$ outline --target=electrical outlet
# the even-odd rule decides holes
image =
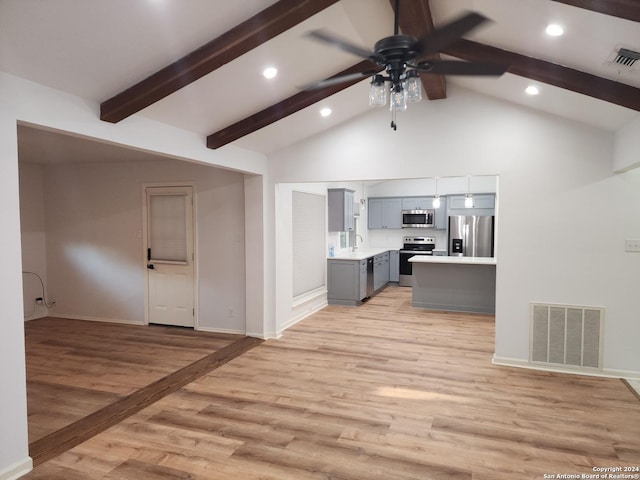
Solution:
[[[43,303],[43,299],[42,297],[38,297],[35,299],[35,303],[38,305],[42,305]]]
[[[626,239],[625,242],[625,252],[640,252],[640,239]]]
[[[228,315],[231,319],[232,318],[236,315],[235,314],[233,307],[229,307],[228,310]]]

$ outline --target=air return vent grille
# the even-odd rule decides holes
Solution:
[[[606,68],[613,70],[619,75],[626,74],[633,74],[636,72],[640,71],[640,52],[618,45],[611,53],[604,64]]]
[[[632,67],[635,65],[636,61],[640,60],[640,53],[629,50],[621,47],[618,51],[614,61],[616,64],[623,65],[627,67]]]
[[[593,369],[601,369],[603,320],[604,314],[604,308],[594,307],[568,306],[549,304],[531,304],[531,329],[530,362]]]

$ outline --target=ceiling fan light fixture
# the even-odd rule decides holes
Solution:
[[[421,101],[422,95],[421,81],[416,70],[409,71],[409,76],[405,84],[405,88],[407,92],[408,100],[409,103],[415,103]]]
[[[401,111],[406,111],[408,102],[408,94],[406,89],[400,84],[394,86],[391,90],[390,95],[390,111],[394,112]]]
[[[387,99],[387,91],[385,83],[383,77],[379,75],[374,75],[371,80],[369,96],[369,106],[374,107],[381,107],[386,105]]]

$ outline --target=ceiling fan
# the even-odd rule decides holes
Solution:
[[[362,48],[323,30],[315,30],[308,33],[309,37],[371,61],[380,68],[374,70],[370,70],[334,77],[303,87],[304,90],[313,90],[360,78],[371,77],[371,87],[369,101],[371,106],[386,106],[387,87],[389,83],[390,107],[393,115],[391,126],[396,131],[395,112],[406,110],[408,102],[418,101],[422,98],[419,74],[501,76],[509,66],[486,63],[432,59],[419,60],[434,54],[454,43],[471,30],[488,21],[486,17],[476,12],[468,12],[448,23],[425,34],[419,38],[399,34],[399,0],[395,0],[394,35],[383,38],[376,42],[372,51]]]

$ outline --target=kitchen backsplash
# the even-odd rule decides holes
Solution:
[[[412,228],[408,229],[373,229],[368,231],[368,240],[369,246],[374,248],[381,247],[394,247],[401,248],[403,243],[403,236],[422,236],[435,238],[436,242],[436,249],[446,249],[447,238],[446,237],[446,230],[426,228]]]

